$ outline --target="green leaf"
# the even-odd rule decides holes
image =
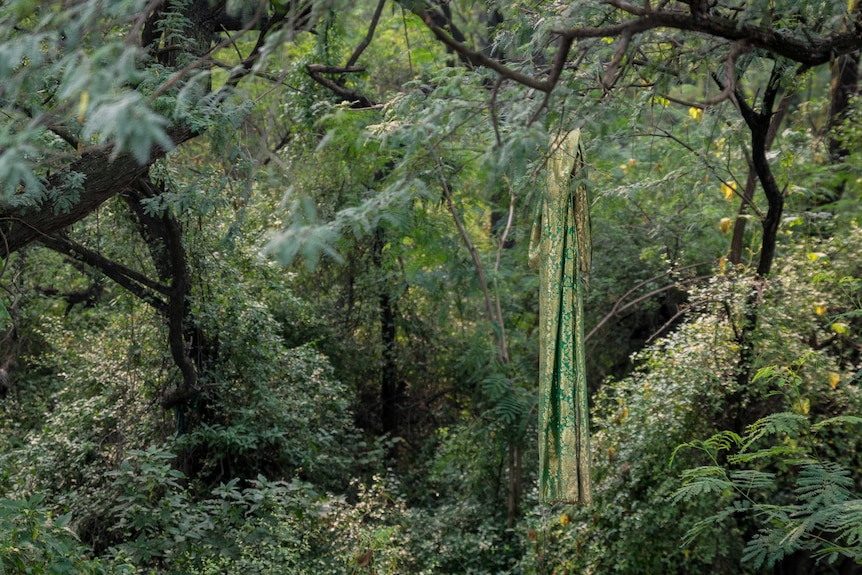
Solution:
[[[815,432],[829,426],[840,424],[862,424],[862,417],[847,415],[841,415],[823,420],[816,423],[811,426],[811,430]]]

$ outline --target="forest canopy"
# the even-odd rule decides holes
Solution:
[[[862,8],[858,0],[587,0],[536,2],[276,0],[5,0],[0,9],[0,573],[719,573],[857,573],[862,562],[861,427],[862,338],[860,65]],[[537,444],[539,278],[527,265],[529,236],[542,195],[551,140],[580,129],[591,216],[592,268],[584,302],[595,502],[585,507],[539,504]]]

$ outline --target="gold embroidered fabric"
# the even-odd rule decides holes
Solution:
[[[547,173],[547,184],[533,225],[529,255],[531,266],[539,268],[540,279],[539,442],[540,476],[540,497],[543,502],[551,503],[588,504],[592,501],[587,390],[585,375],[583,296],[583,286],[589,271],[591,257],[589,208],[586,188],[580,180],[583,158],[580,142],[580,134],[578,130],[554,138],[551,142]]]

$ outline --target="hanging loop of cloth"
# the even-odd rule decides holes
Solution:
[[[547,503],[589,504],[592,500],[590,465],[590,446],[584,344],[583,292],[591,261],[589,206],[586,187],[583,182],[583,154],[580,142],[580,132],[576,130],[552,139],[547,169],[547,180],[533,226],[529,254],[530,264],[539,269],[540,283],[539,312],[540,331],[539,386],[539,429],[540,499]]]

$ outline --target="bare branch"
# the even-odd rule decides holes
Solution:
[[[676,10],[650,10],[614,0],[607,3],[639,17],[635,19],[602,27],[587,27],[559,30],[555,32],[568,41],[590,38],[619,37],[627,32],[637,34],[656,29],[673,29],[703,34],[732,41],[746,41],[756,48],[760,48],[798,63],[812,66],[826,63],[836,56],[854,52],[862,48],[862,36],[854,31],[846,31],[827,36],[810,36],[804,40],[791,34],[749,24],[743,24],[733,19],[711,14],[697,16]]]
[[[415,13],[420,16],[435,36],[445,45],[461,56],[471,65],[485,67],[495,71],[502,76],[526,86],[544,92],[549,92],[554,88],[566,61],[573,39],[561,37],[549,77],[544,81],[511,69],[500,62],[481,53],[452,38],[445,30],[435,24],[429,12],[422,10],[416,10]]]
[[[309,72],[338,74],[347,73],[353,73],[364,72],[367,68],[348,65],[343,67],[337,66],[330,66],[319,64],[308,64],[307,68]]]
[[[682,279],[675,282],[653,290],[629,302],[623,304],[627,297],[645,285],[672,273],[699,266],[705,265],[706,261],[697,264],[693,264],[663,273],[638,284],[617,300],[609,313],[604,316],[590,331],[585,337],[585,342],[590,339],[593,335],[611,319],[620,313],[631,307],[656,295],[688,283],[709,279],[713,275],[706,275]]]
[[[502,148],[502,141],[499,126],[499,122],[495,108],[497,95],[504,79],[502,76],[499,75],[493,86],[489,100],[489,114],[491,118],[492,124],[494,130],[497,146]]]
[[[501,330],[495,333],[500,360],[505,364],[509,363],[508,351],[505,342],[502,315],[498,316],[495,307],[492,302],[490,292],[482,263],[477,250],[456,208],[448,181],[443,171],[443,164],[441,159],[431,146],[427,146],[429,151],[434,159],[441,185],[448,208],[461,237],[470,253],[483,295],[487,315],[490,321]]]
[[[725,82],[722,91],[715,97],[702,102],[703,107],[713,106],[726,100],[734,94],[737,85],[735,69],[737,60],[739,56],[749,51],[752,47],[745,41],[737,41],[731,48],[728,53],[725,63]]]
[[[348,88],[338,83],[323,76],[322,71],[329,68],[324,66],[311,64],[306,66],[307,71],[313,80],[329,89],[336,94],[351,102],[351,105],[356,108],[373,108],[378,106],[378,104],[364,95]],[[354,68],[347,71],[358,71]]]
[[[346,65],[347,68],[354,66],[363,52],[368,46],[373,38],[377,24],[378,24],[383,8],[385,4],[385,0],[379,0],[378,4],[373,15],[367,31],[366,35],[351,55]]]
[[[150,290],[154,290],[166,294],[170,293],[171,289],[155,282],[138,272],[111,260],[73,241],[64,235],[57,234],[55,235],[42,237],[39,241],[46,247],[99,270],[103,274],[162,314],[166,314],[168,307],[167,303],[154,295]]]
[[[613,58],[611,62],[608,66],[604,78],[600,81],[605,91],[609,91],[617,81],[618,77],[618,70],[631,42],[633,35],[632,30],[625,30],[621,35]]]

